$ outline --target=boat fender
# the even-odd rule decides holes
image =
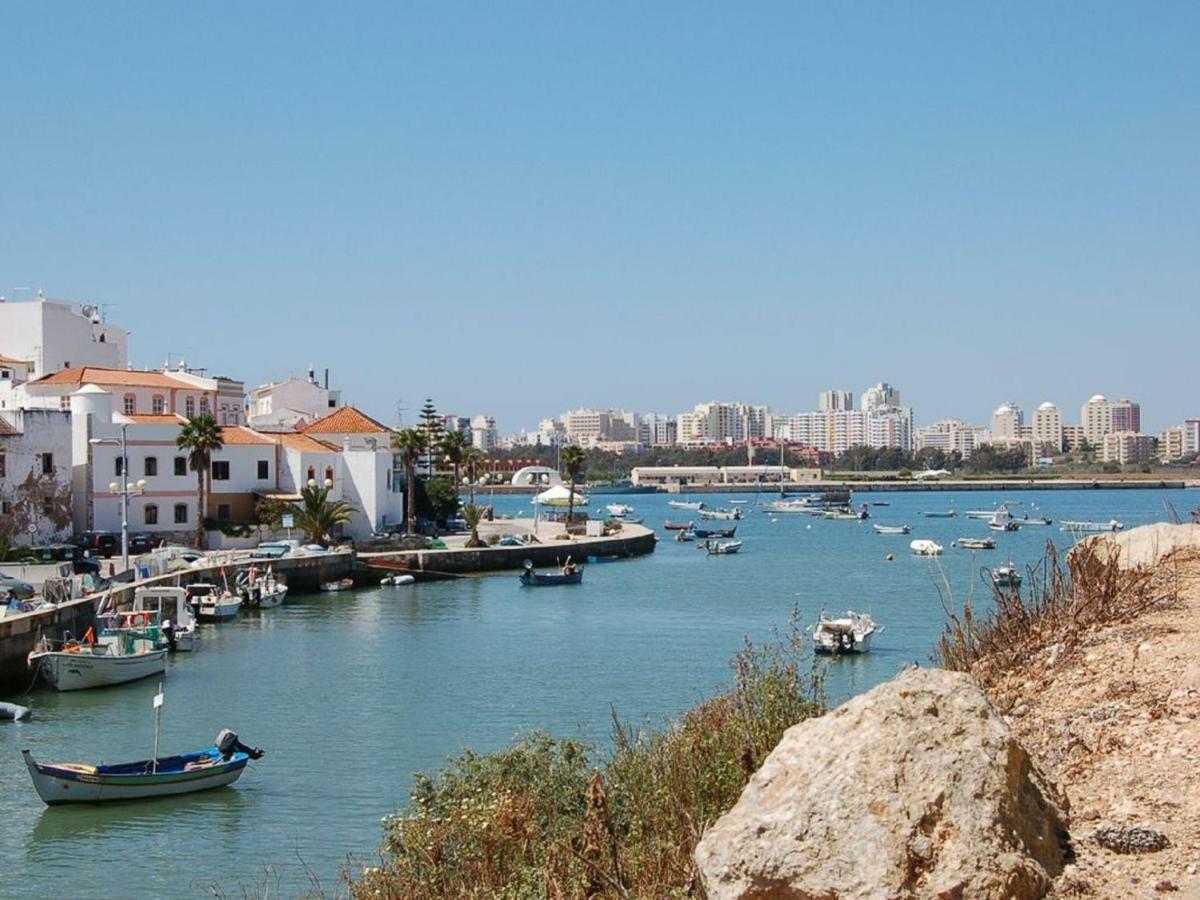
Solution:
[[[894,555],[893,553],[889,553],[885,555],[885,560],[888,561],[893,561],[894,559]]]

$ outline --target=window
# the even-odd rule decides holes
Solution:
[[[0,478],[6,477],[6,456],[4,453],[0,453]]]
[[[12,508],[10,501],[6,500],[0,502],[0,513],[7,515],[11,514]]]
[[[206,395],[201,397],[200,402],[200,415],[210,415],[210,407],[208,398]]]
[[[144,461],[144,475],[147,477],[157,476],[158,472],[157,461],[157,457],[146,457]]]
[[[53,497],[49,496],[43,497],[42,508],[43,515],[49,516],[53,514],[54,510],[54,502]]]
[[[158,525],[158,508],[156,504],[147,504],[144,508],[144,523],[147,525]]]
[[[179,456],[174,457],[174,476],[183,476],[187,474],[187,457]]]
[[[114,477],[120,477],[124,475],[123,457],[117,456],[114,460]]]
[[[214,481],[219,480],[229,480],[230,476],[230,465],[228,461],[212,461],[212,478]]]
[[[230,504],[222,503],[217,506],[217,520],[221,522],[229,522],[231,519],[231,509]]]
[[[126,394],[124,397],[123,406],[123,410],[126,415],[134,414],[136,410],[136,397],[132,394]]]
[[[310,466],[307,470],[306,480],[306,484],[310,481],[315,481],[316,472],[315,468]]]
[[[185,524],[188,520],[188,509],[186,504],[176,504],[174,507],[174,522],[177,524]]]
[[[328,407],[331,408],[336,408],[336,402],[333,398],[328,401]]]
[[[327,466],[325,470],[325,481],[333,482],[334,477],[334,471],[331,466]]]
[[[165,409],[165,398],[161,395],[154,395],[152,399],[152,413],[158,415],[164,414]]]
[[[185,416],[190,419],[195,417],[196,408],[194,397],[188,396],[185,401]]]
[[[42,474],[47,475],[54,475],[54,467],[53,454],[48,452],[41,454],[42,470]]]
[[[265,480],[269,479],[269,461],[265,460],[259,460],[257,463],[257,478],[260,480]]]

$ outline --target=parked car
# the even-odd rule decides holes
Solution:
[[[72,544],[62,543],[31,547],[30,549],[39,564],[46,564],[58,562],[72,562],[74,574],[100,574],[102,566],[99,560],[88,556],[82,548]]]
[[[101,557],[108,559],[121,553],[121,537],[120,533],[89,531],[77,536],[75,540],[76,545],[94,557]]]
[[[34,596],[35,591],[32,585],[13,576],[8,575],[0,570],[0,597],[5,597],[13,596],[20,600],[28,600]]]
[[[151,534],[141,533],[130,534],[129,541],[129,552],[131,556],[143,554],[158,548],[163,542],[161,538]]]

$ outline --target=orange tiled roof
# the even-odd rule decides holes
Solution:
[[[281,433],[274,436],[279,444],[289,449],[305,452],[313,452],[324,453],[340,451],[340,447],[329,442],[320,440],[307,434],[291,433]]]
[[[390,433],[390,429],[363,413],[353,406],[346,405],[302,428],[304,434],[347,434],[354,433],[373,434]]]
[[[186,423],[187,419],[177,414],[134,414],[120,414],[126,419],[136,424],[157,425],[164,425],[181,424]]]
[[[0,416],[0,436],[17,436],[22,433]]]
[[[275,443],[270,437],[244,426],[226,426],[221,428],[223,443],[228,446],[245,445],[271,445]]]
[[[162,372],[115,369],[87,366],[64,369],[31,382],[31,385],[79,385],[90,384],[116,386],[151,387],[199,390],[196,385],[177,379]]]

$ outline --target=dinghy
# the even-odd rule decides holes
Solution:
[[[524,569],[519,577],[521,585],[527,587],[582,584],[583,568],[575,566],[568,558],[567,563],[561,566],[559,573],[539,573],[534,571],[532,562],[526,561]]]

